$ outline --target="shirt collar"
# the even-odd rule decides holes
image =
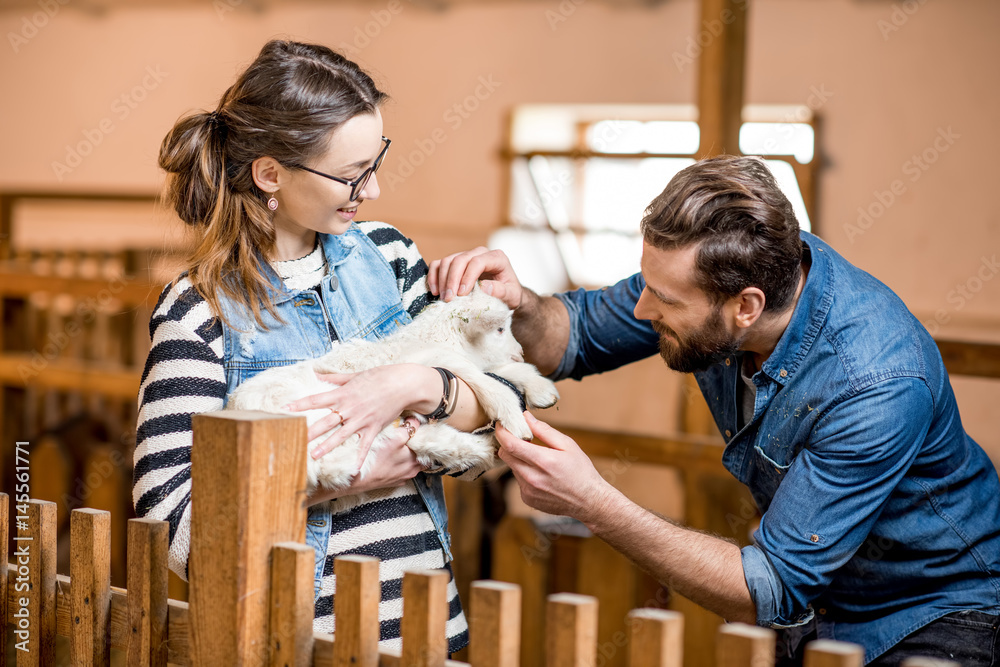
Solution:
[[[795,307],[790,321],[774,350],[762,366],[761,371],[777,383],[784,385],[791,381],[823,327],[833,302],[833,285],[830,246],[819,238],[807,232],[800,232],[804,254],[809,253],[811,264],[808,275]]]

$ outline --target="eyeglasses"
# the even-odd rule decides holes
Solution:
[[[353,181],[331,175],[303,166],[299,166],[295,167],[324,177],[331,180],[347,185],[351,186],[351,191],[349,201],[353,202],[357,200],[370,178],[379,168],[384,159],[390,144],[391,140],[383,136],[381,140],[385,142],[385,145],[375,160],[371,167],[367,168],[358,178]]]

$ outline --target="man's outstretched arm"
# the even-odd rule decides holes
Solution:
[[[673,590],[729,620],[755,624],[757,620],[756,608],[745,579],[740,548],[729,541],[674,524],[636,505],[603,479],[584,452],[568,437],[525,413],[534,435],[547,446],[538,446],[519,439],[503,428],[496,429],[502,446],[498,454],[510,467],[520,486],[522,498],[528,505],[549,513],[574,517],[581,521],[595,534]]]
[[[431,292],[446,301],[469,293],[478,279],[483,290],[505,302],[514,311],[513,334],[523,347],[526,360],[534,365],[544,374],[551,374],[559,366],[567,347],[570,330],[569,315],[563,303],[554,297],[543,297],[521,285],[506,255],[501,251],[482,247],[453,255],[431,262],[428,277],[428,286]]]

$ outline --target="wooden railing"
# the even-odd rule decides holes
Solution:
[[[168,523],[147,519],[129,520],[128,589],[112,588],[109,583],[109,512],[75,509],[71,523],[71,576],[56,575],[55,504],[26,498],[31,478],[20,482],[12,509],[5,494],[0,494],[0,556],[9,563],[7,577],[0,578],[0,617],[14,628],[14,647],[5,646],[7,632],[0,632],[0,666],[13,649],[18,666],[56,664],[56,636],[68,637],[72,665],[109,665],[112,649],[126,652],[126,665],[279,665],[347,667],[459,667],[465,663],[447,661],[447,570],[407,572],[403,584],[402,649],[399,653],[378,648],[380,588],[377,559],[347,555],[335,561],[337,636],[313,632],[313,550],[300,544],[305,532],[305,418],[231,412],[197,416],[193,428],[190,604],[169,600],[166,591]],[[469,608],[470,664],[477,667],[515,667],[519,663],[521,588],[496,581],[480,581],[472,585]],[[546,639],[530,649],[544,655],[548,667],[594,667],[597,663],[598,602],[590,596],[557,593],[546,600]],[[658,609],[635,609],[627,615],[628,638],[619,645],[631,667],[680,667],[683,655],[683,615]],[[716,666],[774,665],[775,633],[763,628],[734,624],[718,629]],[[862,667],[864,654],[860,646],[819,640],[807,647],[806,667]],[[8,518],[16,518],[15,553],[7,554]]]

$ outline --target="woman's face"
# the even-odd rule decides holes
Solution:
[[[360,190],[356,201],[350,202],[351,187],[305,170],[281,168],[280,189],[274,194],[279,204],[273,218],[276,237],[276,260],[296,259],[305,255],[313,249],[316,232],[338,235],[346,232],[363,201],[377,199],[380,193],[376,174],[372,174],[364,188]],[[352,118],[330,134],[325,151],[304,165],[318,171],[352,181],[373,164],[382,149],[383,119],[377,109],[374,114],[362,114]]]

